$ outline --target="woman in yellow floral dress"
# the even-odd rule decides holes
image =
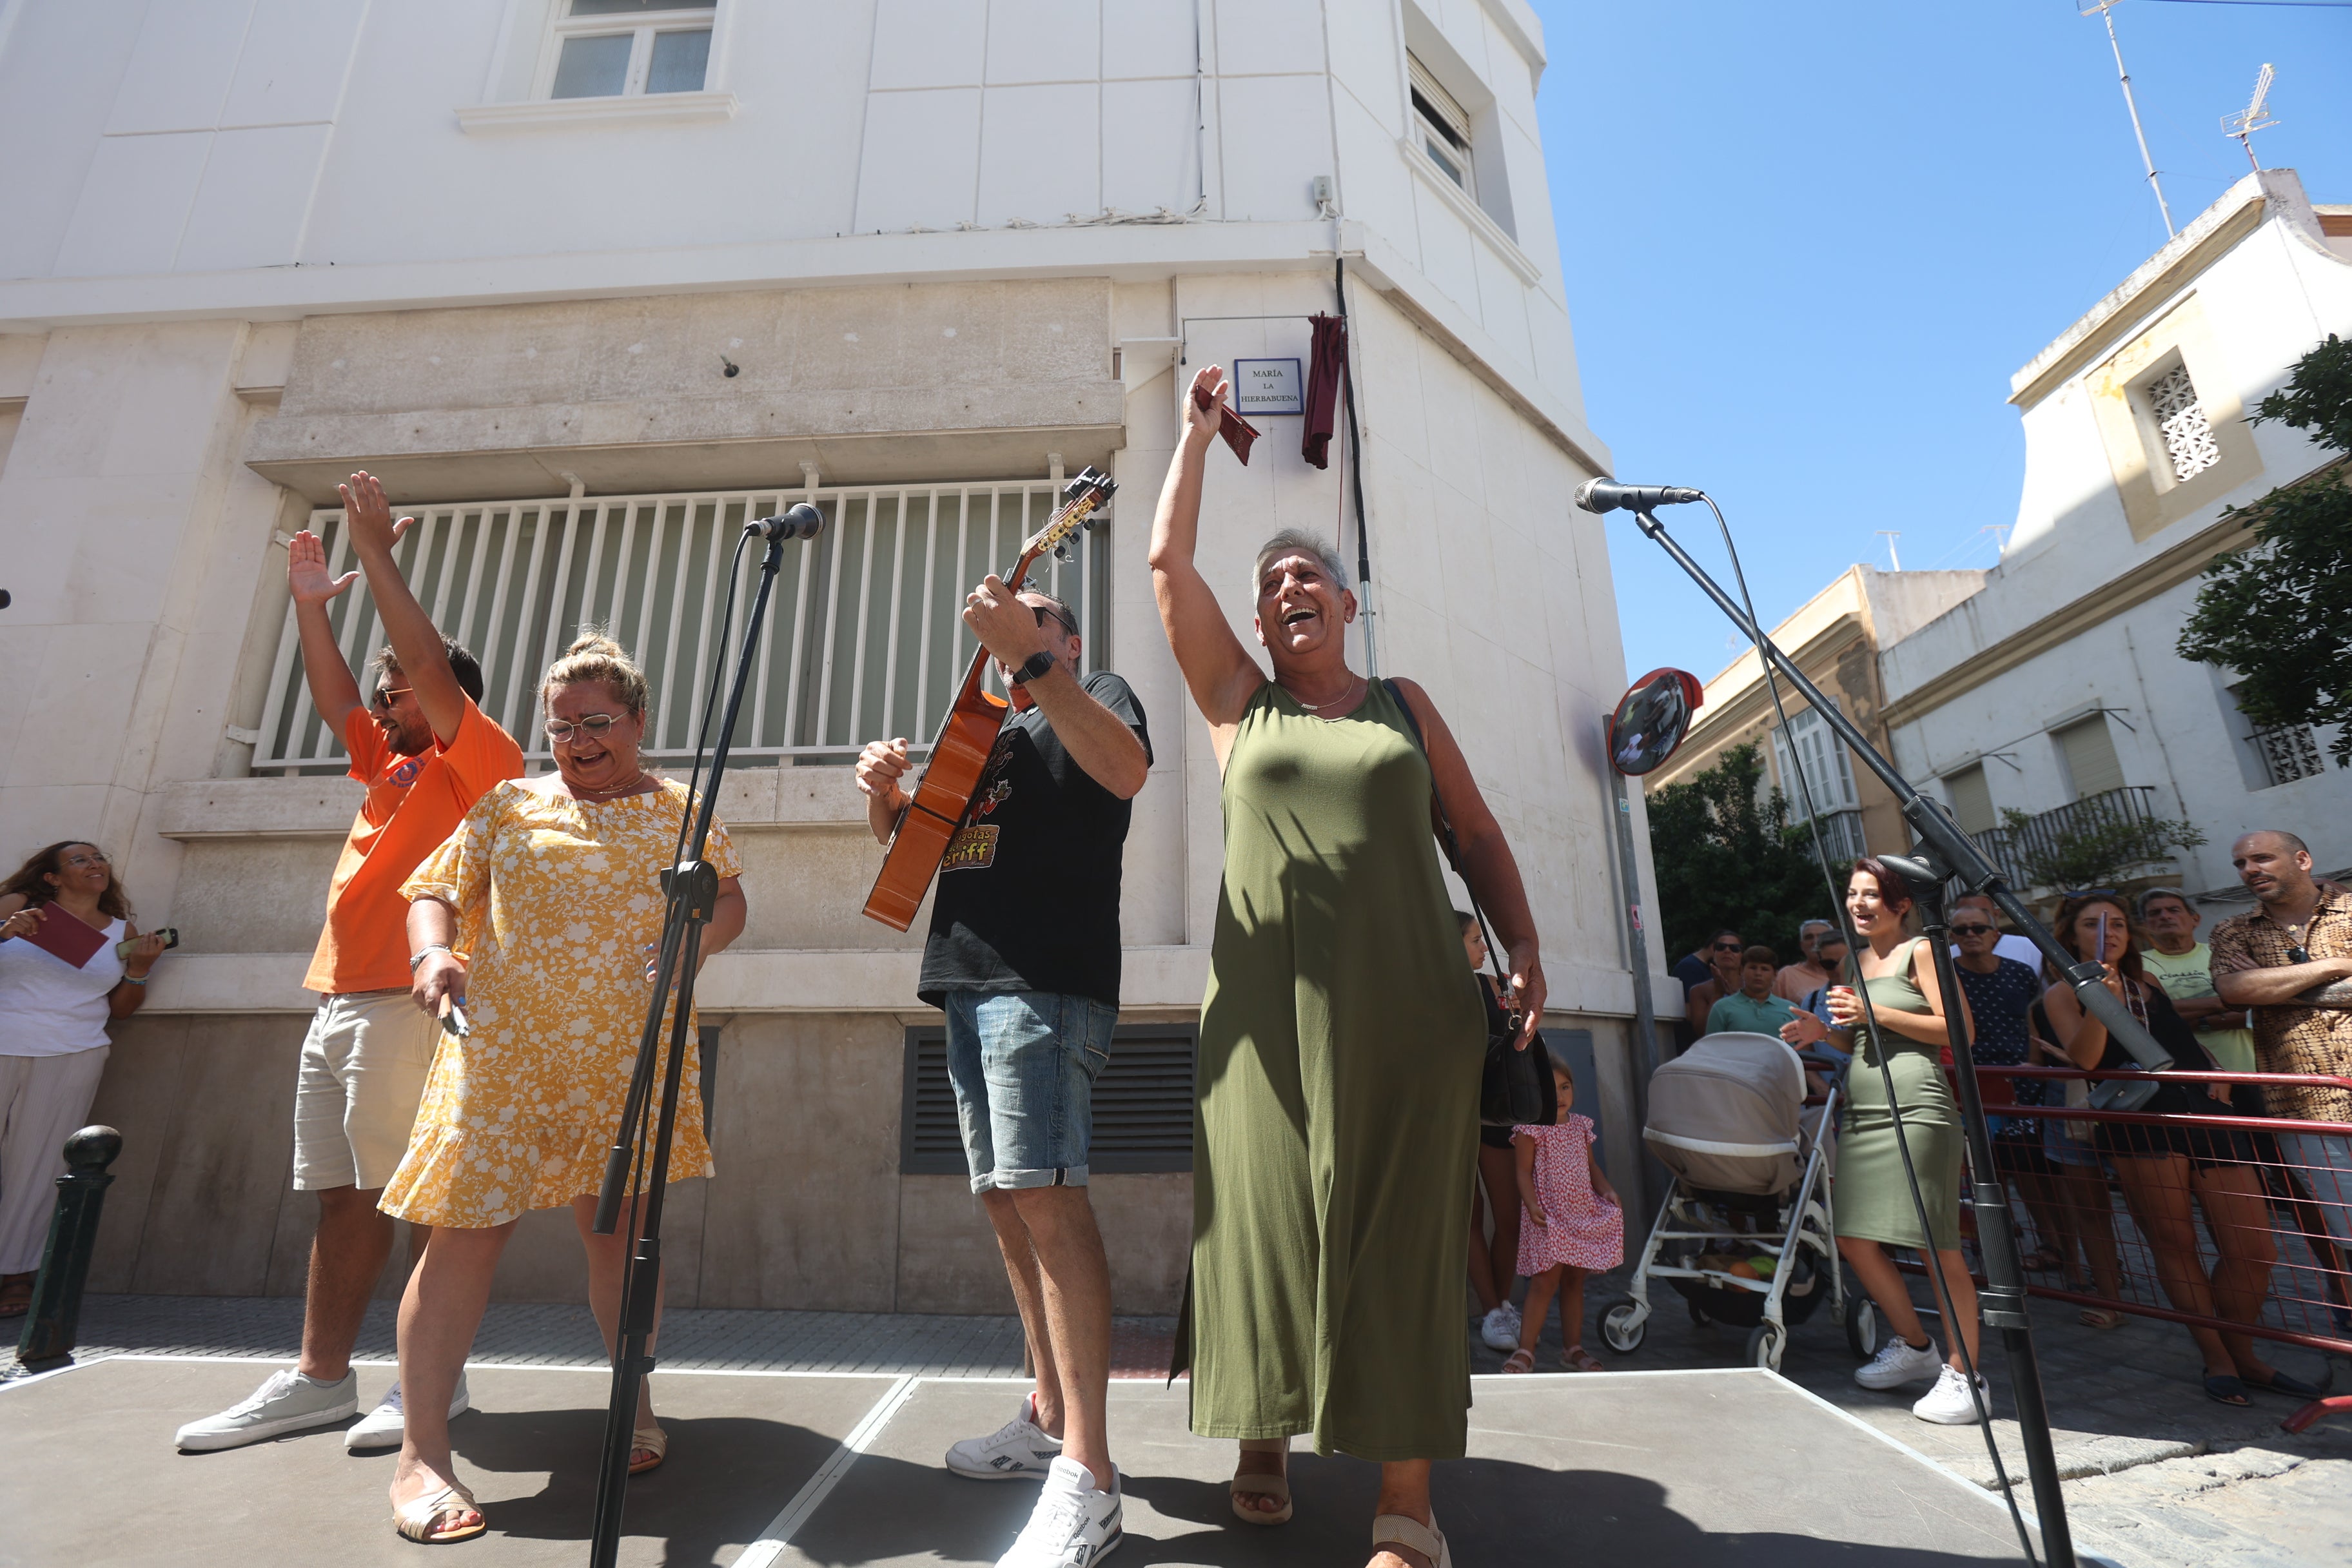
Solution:
[[[595,1193],[624,1104],[649,998],[646,950],[659,940],[665,908],[659,873],[672,863],[689,791],[646,773],[638,760],[646,717],[646,679],[618,645],[592,630],[548,671],[541,691],[557,771],[495,785],[405,884],[417,1005],[438,1013],[445,995],[465,1000],[471,1037],[442,1038],[405,1154],[381,1197],[383,1210],[434,1230],[402,1301],[398,1327],[405,1439],[392,1489],[396,1528],[415,1541],[463,1541],[487,1528],[450,1459],[447,1407],[485,1307],[498,1258],[523,1213],[570,1205],[587,1255],[591,1306],[610,1351],[617,1330],[621,1275],[634,1228],[628,1209],[611,1237],[592,1233]],[[721,874],[719,897],[699,948],[706,959],[740,934],[746,914],[735,850],[715,820],[705,857]],[[668,1180],[713,1174],[695,1071],[683,1079]],[[660,1463],[667,1439],[653,1419],[649,1383],[640,1394],[632,1473]]]

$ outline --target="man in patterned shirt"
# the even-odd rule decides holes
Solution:
[[[2264,1072],[2352,1079],[2352,1009],[2295,1003],[2300,993],[2352,978],[2352,894],[2314,881],[2308,847],[2294,834],[2260,829],[2239,837],[2232,846],[2232,864],[2259,903],[2257,911],[2222,921],[2211,937],[2211,970],[2218,995],[2229,1006],[2251,1008],[2258,1064]],[[2352,1140],[2344,1135],[2282,1130],[2276,1135],[2283,1153],[2311,1191],[2338,1247],[2352,1247]],[[2290,1122],[2352,1123],[2352,1087],[2337,1084],[2264,1085],[2270,1114]]]

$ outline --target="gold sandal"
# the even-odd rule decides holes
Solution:
[[[627,1472],[632,1476],[641,1475],[658,1468],[666,1459],[667,1441],[667,1432],[656,1425],[635,1429],[632,1435],[632,1457]],[[639,1452],[650,1453],[652,1458],[641,1460],[635,1457]]]
[[[470,1540],[487,1532],[487,1521],[469,1490],[461,1485],[451,1485],[424,1495],[393,1510],[396,1532],[405,1540],[425,1544],[450,1544]],[[477,1523],[436,1533],[434,1524],[443,1517],[469,1510],[477,1513]]]

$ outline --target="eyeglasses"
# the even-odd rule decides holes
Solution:
[[[1031,605],[1037,626],[1042,629],[1049,616],[1063,625],[1071,635],[1079,635],[1079,629],[1075,621],[1054,607],[1044,605]]]
[[[93,850],[86,853],[63,857],[62,863],[66,867],[82,868],[110,865],[110,859],[102,852]]]
[[[560,742],[572,739],[575,734],[583,732],[590,737],[600,737],[605,734],[617,721],[617,716],[607,713],[597,713],[585,716],[577,723],[551,718],[545,724],[545,731],[551,741]]]
[[[387,711],[393,707],[393,699],[414,690],[408,688],[379,688],[369,701],[372,708]]]
[[[1996,928],[1989,924],[1976,923],[1974,924],[1955,924],[1948,928],[1954,936],[1975,936],[1991,933]]]

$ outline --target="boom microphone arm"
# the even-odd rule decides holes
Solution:
[[[1918,840],[1931,852],[1927,868],[1958,879],[1967,890],[1987,894],[2067,981],[2086,1013],[2105,1025],[2111,1038],[2145,1070],[2164,1070],[2174,1061],[2105,984],[2102,964],[2074,958],[2009,889],[1999,871],[1956,823],[1943,805],[1924,795],[1876,751],[1834,703],[1822,693],[1667,532],[1650,509],[1635,509],[1635,520],[1643,532],[1661,546],[1791,684],[1838,737],[1893,793]]]

